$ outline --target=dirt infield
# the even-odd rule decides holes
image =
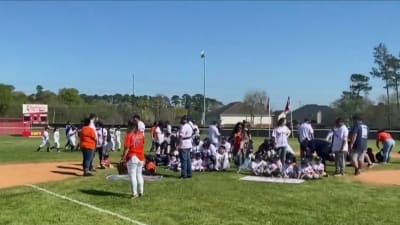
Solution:
[[[363,173],[359,176],[355,177],[356,180],[360,180],[360,181],[369,183],[373,184],[386,185],[400,185],[400,170],[381,170],[379,171],[370,171]]]
[[[400,154],[396,153],[392,153],[391,156],[391,158],[398,159],[400,159]]]
[[[0,165],[0,188],[4,188],[18,186],[28,184],[34,184],[62,180],[72,177],[82,176],[81,162],[56,162],[54,163],[35,163],[13,164]],[[355,177],[355,179],[367,183],[383,185],[400,185],[400,170],[385,170],[375,171],[366,171],[359,176]],[[395,156],[397,159],[398,155]]]
[[[82,176],[82,170],[81,163],[77,162],[58,162],[54,163],[36,163],[16,164],[12,164],[0,165],[0,188],[4,188],[28,184],[33,184],[45,182],[52,181],[62,180],[71,177],[78,176]]]

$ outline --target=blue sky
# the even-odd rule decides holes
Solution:
[[[52,2],[0,2],[0,82],[14,85],[18,89],[33,94],[37,83],[54,92],[63,87],[75,87],[82,93],[95,94],[132,93],[132,72],[136,78],[136,94],[140,95],[202,93],[203,87],[203,75],[200,51],[205,48],[207,55],[207,95],[227,103],[242,99],[247,90],[265,90],[270,96],[273,109],[282,109],[288,96],[291,96],[293,108],[310,103],[329,104],[339,97],[342,91],[348,88],[350,73],[368,74],[373,65],[372,50],[379,42],[384,42],[393,54],[398,55],[400,51],[398,17],[400,9],[400,2],[285,2],[230,2],[226,1],[151,2]],[[373,79],[371,83],[373,87],[370,97],[374,100],[384,93],[383,82]]]

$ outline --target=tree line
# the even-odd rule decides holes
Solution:
[[[332,107],[336,110],[337,114],[346,118],[350,118],[351,115],[358,114],[362,115],[367,122],[373,127],[383,129],[387,129],[400,128],[400,109],[399,92],[400,70],[400,54],[396,56],[390,53],[384,43],[379,43],[373,50],[374,64],[370,71],[369,75],[357,74],[351,74],[349,89],[342,92],[341,97],[332,103]],[[385,96],[379,97],[377,104],[374,104],[367,94],[373,89],[369,84],[370,78],[373,78],[382,80],[384,84]]]
[[[16,91],[14,85],[4,84],[0,84],[0,117],[19,118],[22,114],[22,104],[47,104],[49,109],[49,123],[64,123],[69,120],[75,123],[79,123],[83,117],[87,115],[91,112],[95,112],[106,124],[123,124],[135,113],[141,115],[142,119],[145,123],[150,124],[154,121],[159,120],[167,120],[175,124],[179,122],[180,118],[184,115],[188,115],[200,122],[203,110],[203,95],[199,94],[192,95],[186,94],[181,96],[175,95],[170,97],[160,94],[153,96],[135,96],[127,94],[99,95],[91,95],[80,93],[76,88],[61,88],[57,93],[47,90],[41,85],[36,85],[36,93],[28,95],[20,91]],[[206,112],[212,111],[222,106],[224,103],[212,98],[206,98]]]

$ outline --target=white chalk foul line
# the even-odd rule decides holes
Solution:
[[[147,225],[143,223],[132,219],[130,218],[111,211],[100,208],[93,205],[76,200],[50,191],[46,189],[39,187],[35,185],[25,185],[27,186],[54,196],[62,199],[67,200],[74,203],[97,211],[98,212],[102,213],[106,213],[110,215],[114,216],[122,220],[129,222],[133,224],[142,225]]]

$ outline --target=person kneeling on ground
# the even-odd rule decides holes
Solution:
[[[201,153],[195,153],[194,157],[192,159],[192,170],[195,171],[204,171],[203,164],[203,162],[201,158]]]
[[[222,170],[224,171],[225,170],[229,169],[229,158],[227,150],[226,150],[224,145],[220,145],[218,150],[216,154],[216,163],[215,170],[219,171]]]
[[[299,171],[298,171],[299,169],[296,163],[296,160],[287,160],[286,168],[284,170],[284,178],[298,178]]]
[[[383,146],[382,150],[383,156],[383,162],[381,162],[385,164],[390,162],[390,156],[391,152],[395,145],[395,142],[390,133],[389,133],[384,130],[379,130],[381,131],[378,131],[376,139],[376,145],[378,149],[380,149],[379,142],[381,142]]]
[[[322,164],[322,159],[321,157],[317,157],[316,156],[315,161],[312,165],[312,167],[316,174],[321,178],[324,176],[328,176],[327,175],[325,171],[325,166],[323,162]]]
[[[283,169],[283,166],[280,160],[280,156],[279,155],[275,155],[268,163],[267,161],[267,165],[265,173],[268,176],[277,177],[281,177]]]
[[[299,178],[302,179],[306,180],[313,179],[319,179],[320,177],[313,169],[311,165],[307,160],[303,160],[301,164],[301,169],[299,174]]]
[[[251,162],[251,166],[253,174],[257,176],[259,176],[264,175],[267,169],[268,163],[263,160],[262,160],[261,156],[256,154],[255,157],[255,159]]]
[[[138,130],[138,123],[134,120],[130,120],[128,123],[128,132],[125,138],[125,146],[123,155],[120,162],[127,162],[128,173],[130,178],[132,198],[135,198],[143,196],[144,188],[144,180],[142,175],[142,171],[145,159],[144,154],[144,133]]]

